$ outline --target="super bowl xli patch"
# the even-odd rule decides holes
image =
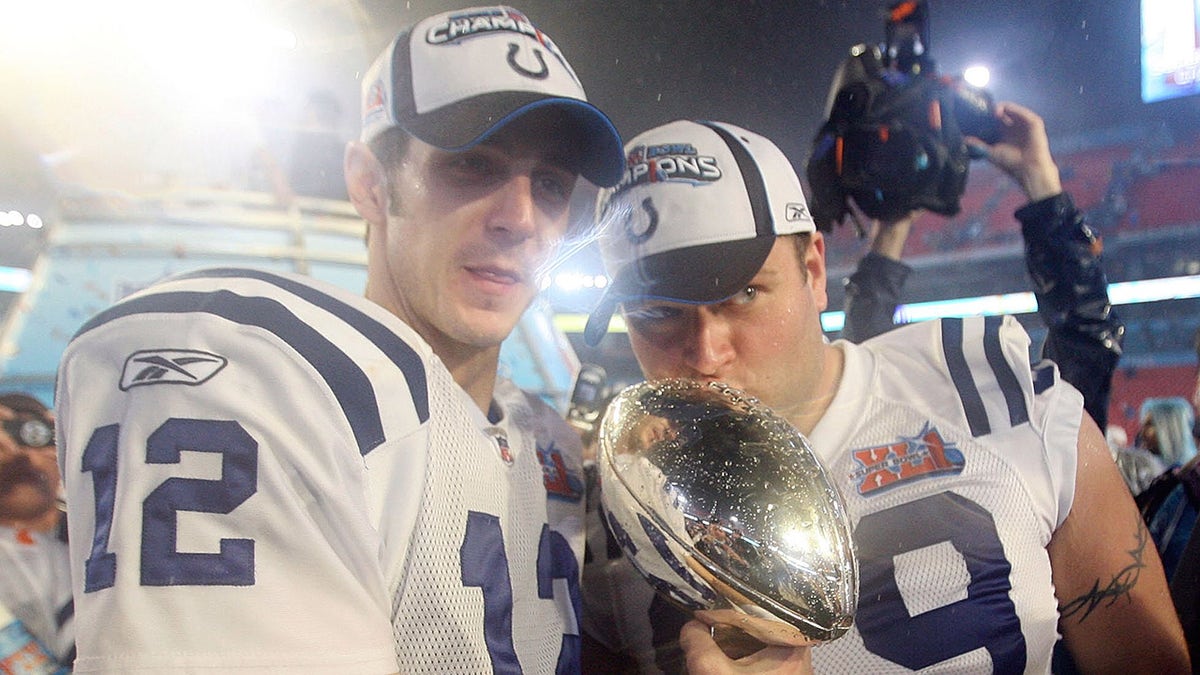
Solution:
[[[864,495],[888,489],[909,481],[944,475],[961,473],[965,465],[965,459],[960,449],[952,442],[947,442],[931,423],[927,422],[916,436],[902,438],[890,444],[858,449],[850,451],[856,466],[850,475],[860,494]]]

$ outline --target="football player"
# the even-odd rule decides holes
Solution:
[[[909,325],[859,345],[824,340],[818,315],[827,305],[824,248],[789,160],[768,139],[726,123],[678,121],[645,132],[627,144],[628,168],[621,185],[601,195],[602,254],[613,281],[589,321],[585,336],[594,345],[619,306],[639,365],[648,379],[679,377],[724,382],[758,397],[808,437],[844,494],[859,558],[860,592],[854,627],[843,637],[811,650],[816,672],[1049,672],[1055,644],[1061,635],[1081,671],[1189,672],[1188,654],[1156,551],[1078,391],[1060,379],[1055,363],[1029,364],[1027,335],[1012,317],[946,319]],[[620,634],[596,638],[608,648],[621,649]],[[692,622],[690,639],[707,640]]]
[[[423,19],[392,41],[362,78],[362,138],[347,148],[345,170],[350,199],[367,224],[368,259],[365,298],[297,275],[244,269],[209,269],[183,274],[135,294],[87,321],[64,353],[58,383],[61,464],[70,507],[70,537],[79,644],[76,672],[152,672],[461,673],[572,672],[579,669],[579,572],[583,541],[581,449],[578,438],[552,410],[497,376],[499,348],[536,293],[537,272],[568,233],[568,204],[578,176],[599,185],[615,185],[624,166],[619,135],[605,115],[592,106],[560,49],[522,13],[506,6],[450,11]]]

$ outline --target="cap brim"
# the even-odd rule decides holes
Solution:
[[[625,265],[618,273],[589,317],[584,332],[585,343],[594,347],[607,331],[612,315],[620,304],[632,301],[656,300],[689,304],[710,304],[723,301],[742,291],[757,274],[768,257],[777,238],[773,236],[762,236],[748,239],[693,246],[646,256]]]
[[[559,109],[576,125],[582,145],[578,147],[578,172],[591,182],[601,187],[612,187],[620,181],[624,173],[625,161],[621,137],[608,117],[599,109],[583,100],[563,97],[550,97],[534,92],[506,91],[485,94],[451,104],[402,124],[408,132],[425,142],[446,150],[465,150],[485,140],[509,123],[535,110],[550,107]],[[497,110],[511,110],[501,118],[494,115]]]

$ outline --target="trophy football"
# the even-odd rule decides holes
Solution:
[[[664,379],[631,386],[615,396],[601,424],[599,458],[604,516],[628,559],[658,592],[685,609],[701,612],[707,623],[736,628],[763,644],[796,646],[837,639],[851,627],[857,600],[858,573],[844,501],[806,439],[790,425],[752,397],[723,384]]]

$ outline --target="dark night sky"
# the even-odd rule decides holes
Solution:
[[[774,139],[798,166],[807,158],[809,142],[820,123],[833,71],[856,42],[882,42],[884,2],[845,0],[671,0],[604,2],[567,0],[528,0],[514,3],[560,44],[574,65],[591,99],[610,115],[625,137],[682,116],[716,119],[737,123]],[[931,52],[943,73],[954,73],[977,62],[992,67],[991,89],[997,99],[1018,101],[1045,116],[1052,138],[1133,125],[1194,124],[1200,116],[1196,98],[1146,106],[1139,96],[1139,13],[1137,0],[931,0]],[[410,2],[408,11],[390,9],[391,3],[378,1],[371,11],[380,46],[390,31],[414,17],[462,3]]]
[[[436,12],[476,4],[457,0],[246,0],[245,8],[255,8],[297,36],[297,47],[283,59],[279,76],[247,95],[262,99],[240,113],[235,104],[200,115],[194,102],[204,88],[163,65],[191,61],[191,76],[206,76],[209,85],[235,80],[254,64],[220,65],[231,46],[191,40],[189,49],[141,54],[125,43],[157,34],[122,31],[130,18],[117,12],[120,2],[66,26],[48,16],[37,49],[13,50],[0,58],[0,85],[13,94],[0,101],[0,123],[28,138],[29,152],[68,158],[80,181],[97,187],[137,185],[137,173],[192,177],[205,167],[225,168],[230,162],[211,151],[238,147],[237,124],[214,116],[251,118],[269,110],[257,123],[282,129],[294,124],[305,92],[325,88],[343,102],[345,136],[357,136],[358,79],[365,67],[402,26]],[[770,137],[802,168],[822,118],[832,75],[854,44],[882,42],[885,0],[511,0],[562,47],[584,83],[592,101],[608,112],[625,138],[677,118],[704,118],[732,122]],[[1139,96],[1139,0],[931,0],[931,52],[943,73],[953,74],[976,62],[992,67],[994,97],[1026,104],[1046,117],[1052,141],[1113,128],[1197,127],[1200,122],[1200,96],[1145,106]],[[37,32],[26,26],[20,36]],[[83,47],[84,38],[99,46]]]

